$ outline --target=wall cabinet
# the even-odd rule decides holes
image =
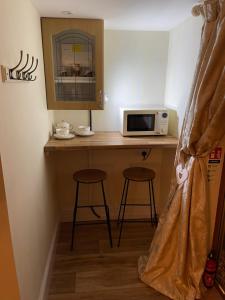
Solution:
[[[86,109],[90,110],[95,109],[103,109],[103,41],[104,25],[103,20],[81,19],[47,18],[42,18],[42,32],[45,72],[47,99],[48,109],[60,109],[65,110]]]

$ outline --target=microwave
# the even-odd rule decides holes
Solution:
[[[160,135],[167,135],[168,131],[168,110],[165,108],[146,108],[142,109],[132,108],[120,108],[120,131],[123,136],[137,136]]]

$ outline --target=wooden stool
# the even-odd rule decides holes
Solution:
[[[76,223],[76,219],[77,209],[80,208],[90,208],[93,213],[96,217],[100,218],[100,216],[96,213],[94,208],[97,207],[104,207],[105,209],[106,220],[102,222],[98,222],[97,224],[107,223],[110,245],[112,248],[112,240],[111,229],[110,220],[109,209],[106,203],[104,187],[103,182],[106,178],[106,174],[104,171],[97,169],[85,169],[76,172],[73,174],[73,178],[76,183],[76,194],[74,210],[73,215],[72,238],[71,239],[71,250],[73,250],[74,242],[74,235]],[[96,204],[97,205],[79,205],[79,199],[78,201],[79,193],[79,186],[81,183],[84,184],[88,184],[101,183],[102,192],[104,204],[100,205]]]
[[[142,167],[130,167],[132,168],[128,168],[123,171],[123,175],[125,179],[122,195],[118,217],[117,224],[121,223],[120,228],[120,230],[118,242],[118,247],[120,246],[120,242],[124,220],[125,222],[124,218],[126,206],[149,206],[150,208],[150,221],[153,225],[158,223],[158,219],[156,211],[154,195],[153,181],[155,177],[155,172],[151,169],[146,168]],[[142,204],[138,203],[134,204],[127,204],[127,201],[128,189],[130,181],[143,182],[148,182],[149,192],[149,204]],[[122,208],[123,206],[122,219],[120,217]]]

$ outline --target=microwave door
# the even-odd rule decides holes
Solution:
[[[155,114],[128,114],[127,117],[127,132],[136,132],[140,134],[142,133],[145,134],[150,134],[155,131]]]

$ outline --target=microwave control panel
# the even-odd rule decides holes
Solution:
[[[160,112],[158,112],[157,115],[158,122],[156,122],[156,133],[160,135],[166,135],[168,132],[168,112],[162,111]]]

